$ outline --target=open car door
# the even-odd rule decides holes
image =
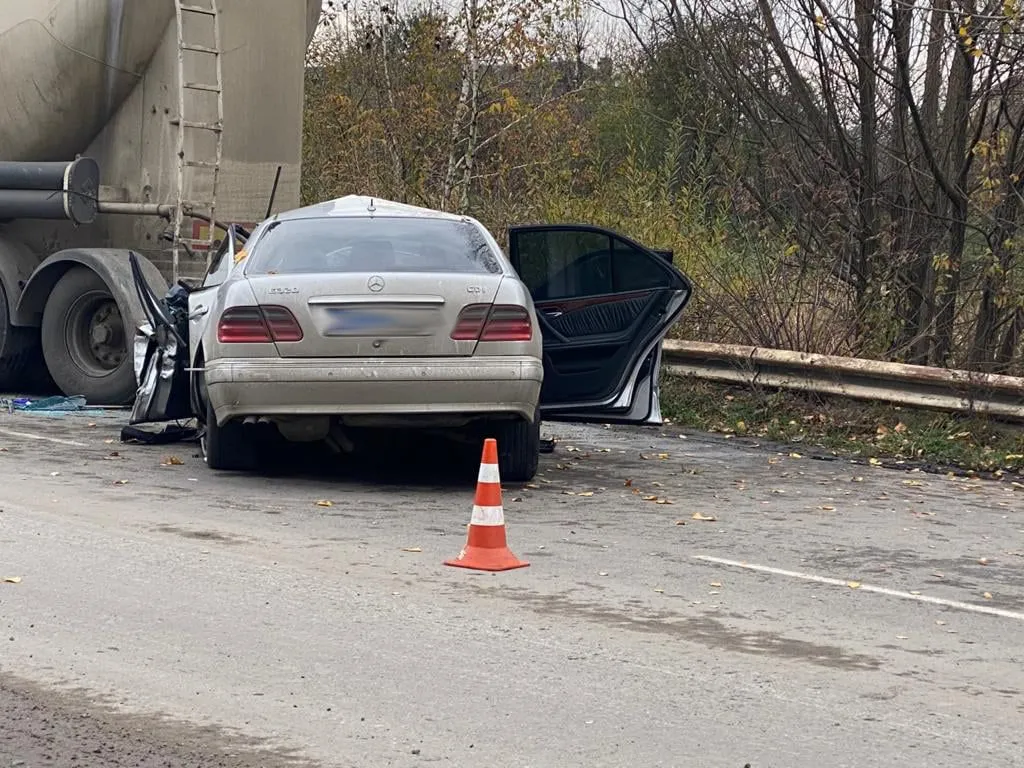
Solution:
[[[661,342],[692,296],[692,282],[671,264],[671,254],[650,250],[615,232],[587,225],[512,226],[509,231],[510,260],[533,296],[543,340],[544,380],[539,401],[543,418],[548,420],[565,419],[625,423],[661,423],[658,380],[661,360]]]
[[[148,321],[147,325],[137,330],[135,341],[135,366],[139,386],[129,423],[133,424],[190,418],[197,415],[195,392],[191,372],[195,367],[199,343],[209,319],[208,314],[214,291],[226,280],[232,269],[239,261],[238,250],[250,234],[243,229],[230,224],[227,234],[211,258],[209,267],[200,286],[196,288],[181,279],[163,299],[156,296],[144,278],[133,253],[130,258],[135,286]]]

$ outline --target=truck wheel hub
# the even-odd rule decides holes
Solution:
[[[123,361],[127,352],[124,340],[123,322],[116,303],[109,295],[93,292],[80,297],[70,309],[67,316],[66,337],[68,348],[76,364],[85,371],[95,375],[102,375],[117,368]]]

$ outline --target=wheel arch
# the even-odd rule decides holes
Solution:
[[[76,266],[84,266],[98,275],[109,288],[113,297],[124,314],[125,309],[135,324],[144,321],[145,315],[134,285],[128,257],[130,250],[89,248],[62,250],[51,255],[42,262],[24,285],[12,316],[12,324],[39,327],[42,322],[43,310],[54,287],[67,271]],[[168,284],[156,266],[146,258],[136,254],[145,278],[158,296],[162,296],[168,291]],[[135,331],[134,327],[125,329],[126,338],[131,338]]]

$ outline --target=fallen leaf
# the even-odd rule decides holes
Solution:
[[[92,428],[96,427],[97,425],[94,421],[93,423],[89,423],[88,422],[87,427]]]
[[[624,482],[624,487],[628,487],[632,486],[632,480],[627,478]]]
[[[540,486],[536,484],[530,483],[529,483],[525,485],[525,488],[534,489],[539,489]]]
[[[989,600],[993,599],[992,593],[986,592],[983,595],[984,599]]]
[[[665,591],[664,589],[658,588],[654,588],[653,592],[654,591],[658,593],[664,593]]]
[[[888,427],[884,425],[878,425],[876,432],[877,435],[882,436],[888,435],[890,431]]]
[[[422,548],[418,547],[405,547],[400,550],[406,552],[413,553],[417,553],[422,552]]]
[[[601,571],[603,572],[599,572],[600,577],[601,576],[605,576],[609,575],[608,572],[607,572]]]
[[[835,511],[835,507],[831,505],[822,505],[820,508],[825,511]]]
[[[803,458],[801,454],[794,452],[789,453],[790,458],[794,458],[796,459]]]
[[[322,507],[329,507],[333,506],[333,502],[329,500],[319,500],[315,502],[315,506]]]
[[[908,636],[900,635],[895,635],[896,639],[904,640],[908,639]]]
[[[127,479],[118,479],[113,482],[114,485],[125,485],[129,482],[128,481]]]
[[[979,565],[989,565],[990,561],[987,557],[983,557],[978,560]]]
[[[685,520],[675,520],[675,525],[680,526],[684,526],[687,524]]]
[[[869,459],[869,464],[873,466],[880,466],[882,465],[882,461],[876,458],[873,457]]]
[[[904,423],[900,422],[894,427],[894,431],[899,434],[907,433],[908,427]]]
[[[588,491],[584,492],[580,492],[578,495],[582,497],[589,497],[594,496],[594,492],[592,491]]]
[[[21,582],[21,577],[17,576],[10,576],[3,579],[5,583],[17,584]]]
[[[49,473],[51,477],[59,476],[61,473],[58,471],[54,471]]]
[[[577,494],[575,492],[567,490],[563,490],[565,491],[562,491],[562,495],[576,496],[575,495]]]
[[[658,453],[656,458],[664,460],[669,458],[669,454],[667,453]]]
[[[716,588],[721,588],[722,584],[719,582],[712,582],[711,581],[710,586]]]
[[[166,458],[162,464],[165,466],[180,466],[184,464],[182,460],[176,456],[173,455]]]
[[[662,498],[656,501],[657,504],[664,505],[670,505],[675,503],[668,499]]]
[[[104,442],[106,444],[111,444],[115,442],[113,439],[105,439]]]
[[[861,582],[857,581],[848,581],[847,586],[852,589],[859,589],[861,586]]]
[[[705,515],[699,512],[695,512],[692,516],[692,520],[703,521],[715,521],[718,519],[713,515]]]
[[[923,485],[922,481],[916,480],[904,480],[902,484],[909,486],[918,487]]]

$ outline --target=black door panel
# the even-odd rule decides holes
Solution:
[[[607,296],[581,299],[538,302],[535,306],[547,324],[561,336],[574,337],[622,333],[628,331],[657,297],[656,292],[646,291],[633,294]]]

